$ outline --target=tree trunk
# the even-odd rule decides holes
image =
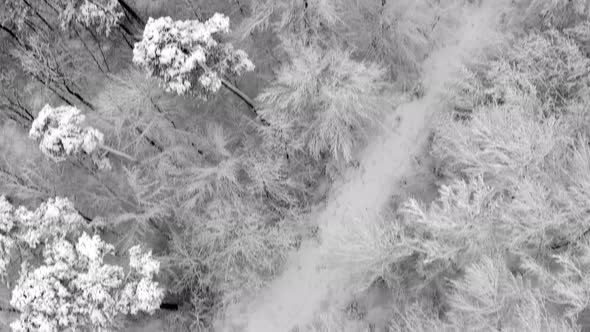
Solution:
[[[146,133],[149,128],[144,129],[143,132],[139,127],[135,127],[136,131],[140,136],[140,138],[142,138],[146,140],[150,145],[151,146],[155,148],[160,152],[163,152],[164,150],[165,149],[161,146],[154,140],[149,137],[148,137]],[[134,143],[130,143],[131,146]],[[124,150],[126,149],[125,147]]]
[[[68,92],[69,93],[75,97],[81,102],[92,110],[94,111],[95,109],[93,105],[89,102],[84,99],[80,94],[74,91],[64,82],[63,84],[65,88]]]
[[[23,44],[16,34],[13,31],[1,24],[0,25],[0,29],[4,31],[10,35],[14,40],[16,40],[19,45],[23,46]]]
[[[73,29],[75,33],[83,45],[84,47],[90,55],[94,62],[102,73],[104,74],[105,73],[102,67],[97,59],[84,40],[77,30],[76,27],[73,27]]]
[[[103,61],[108,72],[110,72],[110,69],[105,55],[101,45],[100,40],[94,33],[92,30],[93,29],[86,28],[87,30],[91,35],[95,41],[101,54]]]
[[[125,0],[118,0],[119,5],[123,8],[125,12],[129,14],[136,22],[141,24],[143,26],[145,25],[145,21],[136,13],[134,9],[125,2]]]
[[[252,114],[255,118],[259,118],[259,115],[256,109],[256,107],[253,100],[242,91],[224,78],[221,79],[222,85],[225,87],[245,102],[249,107]],[[260,122],[264,125],[269,125],[267,121],[261,118],[260,117]]]
[[[40,83],[44,86],[46,87],[62,100],[68,105],[73,107],[73,103],[66,98],[47,82],[47,83],[42,80],[39,76],[35,75],[32,76]]]
[[[22,114],[20,114],[14,110],[9,108],[8,107],[6,112],[4,112],[0,113],[1,116],[4,116],[10,120],[14,121],[17,124],[25,129],[30,129],[30,124],[31,122],[25,119],[23,119]],[[5,105],[0,105],[0,106],[4,106]]]
[[[134,47],[132,43],[128,40],[124,33],[123,34],[124,29],[120,29],[122,30],[117,30],[120,34],[123,39],[130,48],[133,49]]]
[[[254,101],[242,91],[224,78],[221,79],[222,85],[228,89],[236,95],[246,103],[251,109],[254,115],[256,116],[258,115],[256,111]]]

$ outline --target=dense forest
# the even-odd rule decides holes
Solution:
[[[0,0],[0,331],[188,331],[257,332],[590,331],[590,0]]]

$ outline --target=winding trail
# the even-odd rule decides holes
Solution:
[[[494,30],[497,11],[489,7],[466,10],[463,22],[446,46],[432,53],[425,63],[423,73],[424,97],[401,106],[387,118],[386,127],[390,128],[368,146],[361,156],[360,167],[348,174],[347,179],[330,193],[331,198],[324,211],[318,216],[322,237],[322,245],[307,244],[295,254],[282,275],[247,306],[245,332],[287,332],[295,326],[311,322],[316,315],[351,294],[350,286],[359,282],[352,282],[350,276],[357,272],[360,276],[370,274],[370,259],[375,260],[379,254],[379,244],[364,240],[374,240],[370,224],[375,222],[378,214],[387,203],[397,180],[411,170],[413,157],[417,155],[427,138],[425,131],[429,118],[441,103],[445,84],[451,79],[454,72],[466,57],[472,56],[486,45]],[[339,261],[335,268],[320,268],[325,262],[326,257]],[[333,249],[349,245],[339,256]]]

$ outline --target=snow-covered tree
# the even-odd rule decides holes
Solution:
[[[11,305],[21,313],[19,319],[10,325],[15,332],[36,330],[57,332],[66,329],[77,329],[84,328],[96,331],[111,331],[116,324],[117,316],[142,312],[152,314],[159,306],[163,297],[163,291],[153,279],[159,270],[159,263],[151,258],[151,252],[142,253],[139,245],[130,249],[129,271],[125,272],[123,267],[104,263],[105,256],[112,254],[114,247],[102,241],[98,235],[90,236],[84,232],[75,244],[65,239],[60,239],[47,245],[43,253],[43,263],[38,266],[23,265],[23,271],[12,293]]]
[[[386,73],[381,66],[368,62],[359,62],[352,59],[350,54],[344,51],[332,50],[325,52],[315,47],[304,47],[295,43],[296,55],[290,64],[283,66],[279,71],[275,82],[258,96],[261,117],[269,123],[270,127],[266,131],[277,143],[284,142],[294,150],[303,151],[317,158],[323,153],[327,153],[338,159],[350,161],[359,145],[365,139],[369,129],[379,123],[382,114],[394,109],[394,100],[387,91],[389,87],[384,81]]]
[[[468,112],[483,104],[508,104],[521,106],[525,103],[533,101],[537,103],[533,112],[537,114],[556,114],[569,111],[572,105],[587,102],[590,83],[590,61],[583,51],[586,39],[583,27],[579,25],[579,29],[572,29],[564,32],[554,29],[548,29],[542,32],[533,32],[518,40],[508,49],[502,47],[502,53],[491,57],[487,62],[465,66],[450,86],[450,94],[451,102],[457,111]]]
[[[122,74],[105,88],[96,106],[105,122],[117,124],[113,131],[104,131],[106,137],[112,137],[111,144],[141,159],[142,163],[126,171],[126,182],[129,186],[133,201],[138,202],[138,209],[110,217],[109,223],[125,223],[121,241],[125,243],[131,238],[140,238],[154,230],[152,224],[157,223],[164,231],[172,229],[168,257],[171,274],[171,291],[189,295],[199,324],[208,325],[212,317],[228,303],[263,285],[278,269],[290,247],[294,231],[275,226],[287,213],[292,214],[302,206],[308,190],[298,176],[312,183],[312,167],[298,161],[296,171],[281,154],[269,152],[268,141],[258,135],[257,128],[246,125],[251,122],[215,101],[215,112],[191,112],[187,111],[194,102],[162,91],[156,78],[146,79],[144,73],[134,70]],[[232,101],[225,98],[221,101],[231,105]]]
[[[510,23],[515,24],[517,28],[531,29],[535,30],[538,29],[542,30],[554,28],[560,30],[572,27],[587,20],[590,16],[590,4],[585,0],[524,0],[514,2],[513,11],[510,16]]]
[[[59,3],[63,9],[60,14],[61,27],[65,29],[74,22],[81,24],[87,27],[94,27],[100,33],[105,33],[108,37],[112,28],[117,26],[124,14],[117,0],[60,0]]]
[[[1,219],[3,226],[3,230],[6,235],[10,233],[12,238],[17,239],[31,248],[36,248],[38,244],[48,241],[50,238],[63,236],[76,230],[85,225],[85,221],[76,210],[74,206],[68,199],[60,197],[52,198],[41,204],[35,211],[31,211],[22,206],[17,208],[8,202],[4,196],[0,196],[0,203]]]
[[[448,314],[449,320],[455,329],[469,331],[496,331],[500,329],[514,331],[579,331],[580,327],[575,320],[575,316],[569,316],[571,312],[583,309],[588,301],[588,278],[579,283],[581,269],[587,268],[584,263],[576,259],[572,260],[563,256],[555,259],[554,264],[561,272],[554,275],[538,266],[531,264],[525,274],[514,273],[502,258],[485,256],[482,259],[466,268],[465,275],[458,280],[452,281],[451,294],[449,299],[451,310]],[[567,307],[564,317],[555,313],[560,305]],[[532,278],[537,279],[533,284]]]
[[[153,259],[150,251],[145,252],[137,245],[129,250],[129,268],[104,263],[104,259],[113,254],[114,247],[100,239],[98,235],[89,236],[85,231],[86,222],[77,212],[69,200],[58,197],[47,201],[33,212],[21,206],[16,208],[2,195],[0,201],[0,272],[5,276],[7,267],[14,257],[20,257],[22,264],[20,275],[14,286],[10,303],[20,314],[20,318],[11,324],[14,331],[56,331],[86,329],[97,331],[111,331],[116,325],[119,316],[141,312],[152,313],[158,308],[163,297],[163,289],[153,279],[159,270],[159,262]],[[19,250],[20,255],[15,255],[14,250]]]
[[[587,100],[589,82],[590,60],[581,52],[578,43],[556,30],[552,29],[541,33],[534,33],[516,43],[512,49],[506,52],[503,60],[492,62],[492,68],[488,74],[494,86],[490,91],[496,100],[504,100],[508,101],[521,98],[522,95],[530,93],[534,94],[544,106],[546,112],[557,113],[562,111],[573,103]]]
[[[54,108],[46,104],[33,122],[29,134],[32,139],[40,141],[40,148],[43,153],[57,162],[65,160],[66,156],[70,156],[79,153],[83,151],[88,154],[92,154],[104,141],[104,137],[102,133],[92,127],[80,128],[85,118],[77,108],[69,106],[62,106]]]
[[[333,36],[335,25],[343,23],[341,16],[343,7],[341,1],[327,0],[317,0],[313,1],[301,0],[253,0],[248,3],[250,9],[251,15],[243,20],[239,28],[240,34],[245,38],[251,33],[255,31],[265,30],[270,28],[280,35],[295,38],[307,44],[316,43],[321,43],[323,44]]]
[[[82,104],[92,110],[94,105],[87,101],[80,85],[82,75],[87,76],[88,72],[83,71],[85,64],[84,57],[74,54],[68,44],[68,40],[61,35],[56,33],[44,33],[36,29],[37,33],[23,32],[24,36],[19,38],[19,47],[12,48],[9,52],[12,57],[19,62],[25,72],[36,81],[41,83],[63,101],[71,105],[73,100]]]
[[[91,156],[96,164],[100,169],[110,169],[110,162],[98,153],[99,149],[105,150],[134,161],[135,159],[121,152],[109,148],[104,145],[104,135],[96,129],[91,127],[81,127],[85,119],[85,115],[81,114],[80,110],[72,106],[61,106],[54,108],[46,104],[33,122],[29,133],[29,137],[40,142],[39,146],[42,152],[56,162],[64,161],[70,156],[74,156],[83,152]]]
[[[453,17],[452,11],[447,9],[445,14],[441,13],[448,5],[442,1],[416,0],[391,0],[375,1],[353,0],[342,0],[342,20],[346,23],[341,34],[343,39],[354,46],[354,52],[363,58],[384,65],[390,80],[395,81],[402,87],[407,88],[413,86],[418,78],[422,62],[435,45],[440,36],[448,29]]]
[[[156,19],[149,18],[143,34],[143,39],[134,46],[133,62],[142,67],[151,75],[159,77],[162,81],[166,90],[182,94],[189,92],[202,97],[218,91],[222,85],[228,86],[225,75],[235,77],[254,69],[254,65],[244,51],[234,49],[230,43],[220,43],[214,38],[216,34],[229,32],[229,18],[222,14],[217,13],[205,22],[201,22],[197,20],[179,21],[173,21],[169,16]]]

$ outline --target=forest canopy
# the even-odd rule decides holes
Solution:
[[[153,0],[2,0],[0,10],[0,331],[130,331],[155,329],[173,331],[252,331],[239,308],[253,306],[280,278],[294,269],[293,260],[320,247],[329,262],[316,268],[320,272],[338,264],[352,294],[344,299],[327,298],[311,321],[299,321],[286,331],[583,331],[590,323],[590,237],[590,117],[588,113],[590,78],[590,2],[586,0]],[[385,206],[374,206],[363,220],[333,220],[343,229],[327,231],[319,219],[322,211],[346,209],[333,206],[341,193],[366,180],[383,187]],[[421,134],[414,147],[391,145],[413,169],[394,170],[395,183],[365,170],[393,156],[385,150],[378,160],[367,160],[368,151],[379,152],[380,142],[412,129]],[[461,64],[436,77],[428,68],[449,47],[479,49],[464,59],[441,59]],[[402,110],[410,105],[429,115],[419,122]],[[477,34],[486,23],[490,33],[463,41],[460,30]]]

